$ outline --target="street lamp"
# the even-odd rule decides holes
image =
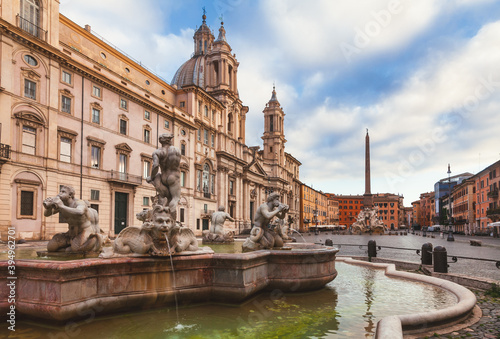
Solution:
[[[448,164],[448,185],[449,194],[448,197],[448,234],[447,241],[454,241],[454,238],[452,230],[451,220],[452,216],[451,209],[451,181],[450,176],[451,172],[450,168],[450,164]]]

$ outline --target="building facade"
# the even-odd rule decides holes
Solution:
[[[151,170],[152,153],[158,146],[158,136],[167,132],[174,135],[173,143],[181,150],[181,200],[177,210],[178,220],[199,234],[208,227],[211,213],[223,204],[236,221],[225,225],[236,232],[250,227],[255,211],[271,191],[279,192],[283,202],[290,205],[290,213],[298,229],[300,201],[299,161],[285,151],[284,115],[274,89],[264,111],[267,126],[264,135],[264,151],[259,151],[259,146],[250,147],[245,144],[245,122],[249,109],[240,101],[237,84],[238,63],[226,39],[223,23],[216,40],[203,19],[203,23],[194,34],[194,56],[180,67],[170,83],[164,80],[93,33],[90,26],[81,27],[59,13],[59,2],[55,0],[14,0],[2,3],[0,9],[1,37],[0,86],[0,196],[0,231],[2,239],[6,237],[8,227],[14,226],[18,237],[29,239],[50,239],[55,233],[67,231],[67,224],[57,216],[44,217],[42,203],[45,198],[55,196],[62,184],[74,186],[77,198],[85,200],[99,212],[101,229],[112,237],[128,226],[139,224],[134,215],[151,206],[155,188],[145,181]]]
[[[318,225],[328,225],[328,199],[327,195],[320,191],[318,191],[302,183],[301,188],[301,193],[300,224],[300,231],[305,232],[309,231],[309,228]]]
[[[400,225],[404,225],[405,214],[404,209],[403,200],[403,196],[387,193],[381,193],[373,195],[374,206],[378,206],[378,216],[379,220],[384,221],[385,229],[390,230],[396,230],[400,228]]]

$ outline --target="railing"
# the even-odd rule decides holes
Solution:
[[[462,259],[482,261],[488,262],[495,263],[496,268],[500,269],[500,260],[482,258],[478,258],[461,256],[457,256],[448,254],[448,257],[451,257],[452,262],[455,263],[457,262],[459,258]],[[402,248],[398,247],[384,246],[376,246],[376,251],[379,251],[383,249],[390,249],[410,251],[414,251],[417,255],[421,256],[421,249]],[[361,251],[365,247],[369,247],[369,245],[349,244],[336,244],[332,243],[332,244],[328,246],[334,246],[340,249],[343,246],[347,246],[358,247]],[[321,245],[326,245],[326,241],[325,244],[321,243],[315,243]]]
[[[487,216],[488,215],[500,214],[500,208],[495,208],[497,209],[488,209],[486,212]]]
[[[42,40],[46,41],[47,39],[47,31],[43,30],[42,28],[27,20],[23,18],[18,14],[16,17],[18,27],[32,35]]]
[[[487,196],[493,198],[497,198],[499,194],[499,190],[497,189],[498,190],[494,190],[487,193]]]
[[[0,142],[0,158],[9,159],[10,159],[11,150],[10,145],[2,144]]]
[[[140,185],[142,182],[142,177],[137,175],[127,174],[129,173],[123,173],[111,170],[108,175],[108,181],[116,181],[123,182],[136,185]]]

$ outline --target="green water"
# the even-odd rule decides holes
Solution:
[[[415,313],[444,308],[456,303],[455,296],[438,288],[423,284],[385,277],[383,270],[379,270],[337,262],[338,277],[324,288],[318,291],[298,294],[283,294],[279,291],[265,292],[241,305],[207,304],[179,308],[179,323],[174,308],[166,308],[98,318],[89,315],[87,319],[77,323],[71,322],[61,326],[51,326],[40,323],[18,321],[15,334],[3,332],[6,326],[0,329],[0,338],[4,334],[11,338],[114,338],[118,339],[129,338],[271,338],[369,338],[373,337],[377,321],[387,315]]]

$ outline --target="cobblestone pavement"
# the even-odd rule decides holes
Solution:
[[[480,320],[474,324],[463,329],[446,334],[438,334],[436,333],[430,336],[420,337],[420,339],[443,338],[457,339],[460,338],[493,338],[500,339],[500,298],[495,298],[488,296],[482,291],[473,290],[478,300],[477,305],[481,308],[482,316]]]

